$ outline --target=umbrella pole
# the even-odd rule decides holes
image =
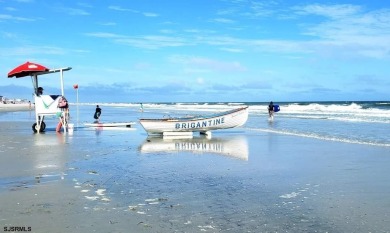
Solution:
[[[64,89],[63,76],[63,72],[62,68],[60,72],[61,84],[61,95],[64,96]]]
[[[37,93],[38,83],[37,75],[32,75],[31,77],[34,90],[34,93]]]

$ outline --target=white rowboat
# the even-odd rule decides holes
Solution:
[[[247,121],[248,117],[248,107],[247,106],[227,111],[206,116],[185,117],[175,118],[151,119],[139,119],[140,123],[145,130],[149,134],[163,134],[169,132],[194,132],[207,133],[212,130],[226,129],[241,126]]]

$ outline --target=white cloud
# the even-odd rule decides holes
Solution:
[[[235,21],[230,19],[224,18],[216,18],[212,20],[215,22],[229,24],[234,23]]]
[[[308,15],[318,15],[335,19],[340,18],[346,17],[357,14],[361,11],[361,7],[356,5],[346,4],[327,5],[321,4],[311,4],[301,7],[294,7],[294,8],[297,12],[297,14]]]
[[[86,16],[90,15],[90,13],[82,9],[78,8],[62,7],[58,7],[57,10],[61,12],[65,13],[69,15],[75,15]]]
[[[274,15],[275,11],[274,7],[279,4],[278,3],[274,1],[267,1],[261,2],[252,1],[250,5],[251,12],[248,13],[248,15],[250,15],[253,17],[262,17]]]
[[[65,11],[64,12],[68,13],[70,15],[80,15],[85,16],[90,15],[90,13],[82,9],[72,8],[67,8],[63,10]]]
[[[155,13],[149,12],[144,12],[143,15],[147,17],[158,17],[159,15]]]
[[[242,49],[234,48],[228,48],[222,47],[224,48],[220,48],[220,50],[229,52],[234,53],[240,53],[244,51]]]
[[[7,11],[11,11],[12,12],[17,11],[17,9],[12,7],[5,7],[4,9]]]
[[[52,46],[17,46],[19,47],[11,48],[0,48],[0,56],[4,56],[5,55],[8,57],[12,55],[13,56],[20,56],[29,57],[37,55],[60,55],[67,54],[75,52],[80,53],[84,53],[88,51],[82,50],[65,48]]]
[[[93,5],[83,2],[78,2],[77,5],[82,7],[93,8]]]
[[[117,11],[128,12],[140,14],[144,15],[146,17],[157,17],[160,16],[156,13],[150,12],[142,12],[135,10],[127,8],[124,8],[120,6],[109,6],[108,9]]]
[[[107,8],[111,10],[122,11],[126,11],[136,13],[137,13],[139,12],[131,9],[125,8],[118,6],[110,6]]]
[[[96,33],[86,33],[85,35],[94,37],[112,39],[113,42],[139,48],[146,49],[156,49],[164,47],[176,47],[189,45],[187,41],[180,37],[155,35],[139,36],[128,36],[110,33],[100,32]]]
[[[366,57],[379,58],[389,57],[390,45],[388,41],[390,41],[390,9],[383,9],[378,11],[362,12],[360,11],[360,7],[348,5],[335,5],[337,6],[319,7],[316,10],[306,11],[315,14],[320,14],[328,17],[326,20],[317,24],[306,27],[304,34],[319,38],[317,41],[312,41],[312,44],[316,43],[316,46],[326,48],[326,47],[335,49],[342,53],[352,55],[354,54]]]
[[[197,84],[203,85],[205,82],[203,78],[200,77],[196,79]]]
[[[295,57],[299,57],[310,54],[329,57],[356,57],[383,58],[390,57],[390,18],[390,9],[384,9],[373,11],[365,11],[361,6],[349,4],[337,4],[333,5],[315,4],[289,8],[275,8],[278,4],[274,2],[267,4],[257,2],[249,5],[260,14],[261,10],[272,8],[275,14],[285,14],[288,9],[292,19],[279,19],[284,24],[294,24],[299,25],[296,36],[291,40],[291,34],[282,35],[278,38],[272,39],[268,37],[257,37],[245,38],[246,33],[241,33],[237,36],[218,36],[218,32],[199,28],[183,30],[184,34],[178,34],[178,30],[172,30],[168,28],[160,30],[158,34],[146,35],[121,35],[109,33],[88,33],[89,36],[111,39],[113,43],[118,43],[142,49],[157,49],[167,47],[200,46],[207,46],[212,49],[234,53],[251,52],[289,55]],[[112,6],[109,8],[124,11],[133,11],[129,9]],[[235,22],[225,18],[218,18],[221,22],[228,23]],[[313,20],[307,20],[307,17],[318,17]],[[222,12],[227,14],[233,10]],[[235,8],[236,14],[239,8]]]
[[[162,29],[161,28],[160,33],[165,34],[172,34],[176,31],[173,30],[167,29]]]
[[[178,47],[188,45],[186,41],[179,37],[172,37],[156,35],[150,35],[148,36],[130,37],[126,37],[115,39],[114,42],[131,46],[146,49],[158,49],[164,47]]]
[[[176,63],[183,64],[194,69],[205,69],[210,71],[229,72],[242,72],[248,70],[241,63],[236,61],[230,62],[223,61],[206,58],[202,57],[186,56],[175,55],[177,56],[171,56],[170,61]]]
[[[22,17],[16,16],[5,14],[0,14],[0,21],[11,21],[9,20],[14,21],[36,21],[35,19]]]
[[[101,25],[106,26],[115,26],[118,24],[114,22],[104,22],[106,23],[101,23]]]
[[[111,33],[101,32],[98,32],[94,33],[85,33],[85,35],[93,37],[102,38],[119,38],[123,37],[122,35]]]

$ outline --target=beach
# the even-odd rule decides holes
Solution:
[[[0,113],[0,229],[4,231],[59,232],[390,232],[389,208],[390,204],[390,185],[389,181],[390,149],[386,143],[387,138],[371,143],[360,143],[360,139],[334,140],[329,137],[315,135],[311,137],[296,130],[286,133],[278,129],[289,120],[276,117],[275,122],[269,123],[262,115],[250,114],[247,124],[241,127],[213,132],[211,138],[196,135],[191,139],[156,138],[148,136],[140,125],[136,124],[133,129],[113,130],[77,127],[72,133],[55,133],[54,120],[45,133],[34,134],[31,129],[34,118],[30,111]],[[168,111],[148,110],[145,103],[146,111],[140,114],[137,107],[120,108],[104,106],[102,115],[111,120],[127,114],[133,122],[143,114],[154,116]],[[80,117],[87,115],[92,119],[93,105],[81,107]],[[298,119],[304,129],[307,121]]]
[[[0,112],[13,111],[22,111],[31,110],[29,109],[34,107],[33,106],[32,104],[31,108],[29,103],[24,103],[10,104],[6,104],[0,103]]]

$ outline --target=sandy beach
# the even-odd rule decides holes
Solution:
[[[14,229],[35,232],[390,232],[389,208],[390,204],[390,187],[388,170],[390,163],[390,148],[386,147],[344,143],[238,128],[213,133],[212,139],[197,136],[193,139],[172,139],[150,138],[138,124],[134,130],[110,130],[78,128],[71,134],[58,133],[49,128],[44,134],[32,134],[31,122],[2,120],[0,132],[0,226],[3,231]]]
[[[28,110],[33,109],[34,105],[30,106],[30,104],[26,103],[8,104],[6,104],[0,103],[0,112],[15,111],[26,111]]]

